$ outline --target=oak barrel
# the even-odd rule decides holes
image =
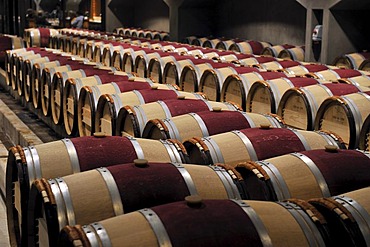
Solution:
[[[150,89],[153,84],[149,79],[143,78],[139,78],[135,77],[130,79],[129,81],[122,81],[119,83],[106,84],[93,86],[86,86],[81,89],[80,95],[78,100],[77,109],[77,123],[79,135],[82,136],[90,135],[95,132],[95,118],[96,108],[98,103],[99,97],[103,94],[116,94],[129,91],[141,89]],[[160,84],[156,86],[162,89],[173,90],[174,88],[170,85],[164,84]]]
[[[369,114],[364,121],[360,132],[359,139],[359,149],[363,150],[370,151],[370,138],[369,140],[370,134],[370,114]]]
[[[28,240],[28,246],[35,246],[38,241],[38,236],[47,234],[49,242],[44,244],[51,246],[56,246],[60,230],[66,225],[87,224],[146,208],[178,201],[182,201],[184,197],[197,194],[206,199],[243,199],[236,185],[238,177],[230,175],[227,170],[217,166],[184,165],[172,163],[157,163],[144,160],[134,160],[135,163],[124,164],[101,168],[67,176],[48,180],[42,179],[35,181],[30,193]],[[37,225],[46,225],[46,231],[41,228],[37,229]]]
[[[90,67],[88,66],[82,69],[62,72],[57,72],[53,77],[53,78],[50,90],[50,101],[51,115],[53,123],[57,125],[63,123],[63,97],[64,87],[66,82],[68,78],[84,78],[88,77],[94,81],[97,80],[101,80],[98,82],[105,83],[115,81],[119,82],[120,81],[127,80],[129,77],[125,76],[114,75],[115,69],[111,67]],[[97,77],[91,77],[93,76],[99,76]]]
[[[370,200],[369,196],[370,192],[370,187],[361,189],[328,198],[318,198],[309,200],[310,203],[324,216],[328,223],[328,228],[332,237],[334,245],[353,246],[370,246],[370,240],[369,230],[370,226]]]
[[[358,53],[354,53],[344,54],[339,56],[334,59],[333,64],[335,66],[340,67],[338,68],[355,69],[359,69],[360,65],[367,59],[370,58],[370,53],[368,52],[362,52]]]
[[[101,84],[104,82],[109,82],[110,79],[106,76],[99,75],[101,76],[96,76],[81,78],[69,78],[65,83],[63,91],[62,106],[63,104],[62,111],[63,111],[64,127],[67,135],[71,136],[76,135],[77,131],[77,109],[78,101],[81,90],[84,86],[93,86]],[[129,77],[133,77],[132,75],[124,72],[114,72],[120,75]]]
[[[305,75],[308,77],[312,77],[325,80],[337,81],[339,79],[344,78],[348,78],[360,76],[365,74],[366,75],[370,73],[370,72],[363,72],[358,70],[350,69],[327,69],[329,70],[318,71],[320,72],[309,73]]]
[[[151,119],[146,125],[143,132],[143,138],[156,139],[176,139],[180,141],[184,141],[194,136],[205,137],[230,131],[256,127],[262,125],[270,125],[278,128],[286,126],[284,124],[277,115],[266,115],[251,113],[247,113],[239,111],[226,111],[219,108],[213,108],[212,111],[207,111],[195,113],[190,113],[170,118],[162,119]]]
[[[307,203],[297,200],[286,202],[270,202],[227,200],[202,200],[200,196],[187,196],[184,201],[144,209],[84,226],[68,226],[63,229],[60,236],[60,246],[88,246],[100,242],[102,246],[119,246],[124,243],[128,246],[157,246],[162,243],[169,246],[208,246],[212,247],[221,246],[250,246],[254,247],[269,246],[325,246],[329,241],[325,221],[322,215],[313,207]]]
[[[26,240],[27,212],[30,187],[35,179],[47,178],[46,179],[58,177],[93,169],[103,166],[109,166],[117,164],[128,163],[136,159],[146,159],[156,162],[165,162],[188,163],[186,151],[182,144],[176,140],[168,140],[162,141],[142,139],[137,139],[130,137],[110,137],[96,133],[95,136],[68,139],[31,146],[26,147],[16,146],[10,149],[8,157],[6,175],[6,203],[10,240],[15,243],[19,238],[24,244]]]
[[[136,105],[141,105],[160,100],[171,99],[175,99],[179,96],[188,98],[199,99],[205,98],[205,95],[195,93],[191,93],[174,90],[166,90],[160,89],[156,86],[152,86],[152,89],[134,90],[130,92],[126,92],[118,94],[108,94],[102,95],[99,99],[96,107],[95,118],[95,132],[102,132],[108,135],[115,135],[117,116],[120,110],[125,106],[129,106],[133,107]]]
[[[190,162],[194,164],[206,164],[225,163],[234,167],[241,162],[261,160],[293,152],[315,149],[320,149],[326,145],[334,145],[341,148],[345,147],[340,139],[332,133],[322,132],[305,131],[286,128],[272,128],[268,125],[257,128],[252,128],[233,131],[202,138],[198,137],[194,137],[185,141],[184,143],[190,158]]]
[[[319,84],[308,86],[292,88],[286,91],[282,96],[278,107],[277,114],[283,118],[287,125],[298,129],[309,130],[313,130],[314,126],[314,123],[318,109],[324,100],[330,97],[350,94],[359,92],[370,91],[370,88],[360,87],[354,86],[356,85],[337,83],[327,83],[323,84]]]
[[[116,135],[120,135],[123,133],[139,137],[141,136],[143,131],[146,124],[150,119],[163,118],[167,118],[184,114],[192,112],[196,112],[210,110],[214,107],[221,107],[222,109],[233,110],[239,110],[238,106],[228,103],[223,103],[198,99],[197,100],[191,99],[186,99],[183,97],[179,97],[179,99],[173,100],[165,100],[132,107],[128,106],[121,109],[118,114],[116,124]]]
[[[253,85],[259,81],[263,81],[281,78],[282,81],[286,76],[287,78],[286,74],[279,72],[258,72],[242,71],[242,70],[237,74],[229,75],[225,80],[222,87],[221,92],[221,101],[231,101],[241,105],[243,110],[247,111],[251,111],[250,106],[248,102],[251,102],[247,98],[250,94]],[[276,113],[273,111],[254,111],[260,113]]]
[[[317,130],[323,129],[330,130],[338,134],[343,140],[349,149],[357,148],[359,144],[359,136],[363,122],[370,113],[370,99],[369,92],[362,92],[358,93],[355,93],[342,96],[335,96],[327,98],[320,106],[317,112],[314,124],[314,129]]]
[[[282,45],[276,45],[268,47],[266,47],[261,51],[261,55],[265,56],[278,57],[279,53],[283,50],[286,49],[290,49],[295,47],[294,45],[284,44]]]
[[[280,78],[269,80],[259,80],[251,85],[246,99],[246,111],[250,112],[261,113],[277,113],[278,108],[281,98],[288,89],[296,87],[299,87],[317,84],[322,82],[316,79],[311,78],[299,77],[291,77],[287,78]]]
[[[278,55],[278,58],[281,58],[289,60],[298,61],[304,61],[305,59],[305,48],[304,46],[298,47],[300,46],[295,46],[297,47],[282,50]]]
[[[325,149],[321,149],[297,152],[279,156],[263,160],[251,162],[245,162],[237,164],[235,168],[243,177],[249,199],[258,200],[280,201],[292,198],[297,198],[307,200],[314,198],[335,196],[347,192],[369,186],[370,182],[369,161],[369,154],[359,150],[350,150],[338,149],[334,146],[328,145]]]
[[[64,72],[86,68],[86,65],[92,66],[96,66],[98,64],[94,63],[81,63],[77,61],[72,62],[72,60],[70,63],[60,66],[56,67],[44,68],[42,74],[39,87],[40,99],[42,112],[45,116],[49,116],[51,113],[51,97],[50,99],[52,82],[54,76],[57,72],[61,73]]]
[[[271,46],[269,43],[265,42],[251,40],[247,40],[245,41],[241,41],[231,45],[229,48],[229,50],[230,50],[247,54],[251,54],[260,55],[262,51],[265,47],[267,47]]]

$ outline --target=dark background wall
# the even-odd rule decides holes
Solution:
[[[117,24],[121,24],[121,26],[130,27],[134,27],[147,29],[151,29],[163,31],[169,31],[169,9],[163,0],[142,0],[138,1],[128,0],[112,0],[107,3],[108,12],[109,11],[113,14],[116,21],[111,22],[107,21],[107,25],[106,29],[110,31],[117,27]],[[118,19],[119,23],[116,23]]]
[[[229,0],[227,1],[219,1],[218,8],[219,18],[217,18],[217,30],[215,34],[219,36],[236,37],[270,42],[273,44],[282,44],[286,43],[298,45],[304,45],[305,33],[306,9],[295,1],[282,1],[270,0],[248,1]]]
[[[179,7],[179,40],[191,35],[222,37],[223,36],[233,38],[237,37],[241,38],[265,41],[277,44],[287,43],[300,45],[304,45],[305,33],[305,9],[294,0],[285,1],[267,0],[254,1],[248,0],[230,0],[226,1],[220,0],[206,1],[186,1]],[[112,11],[123,26],[129,26],[146,28],[169,31],[169,7],[165,4],[163,0],[144,0],[140,1],[124,0],[111,0],[107,7]],[[107,29],[112,30],[117,26],[110,26],[107,21]]]

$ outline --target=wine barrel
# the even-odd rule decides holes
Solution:
[[[286,77],[286,74],[279,72],[253,72],[251,73],[247,71],[241,71],[237,74],[230,75],[226,78],[223,84],[221,92],[221,101],[231,101],[241,105],[244,111],[249,111],[250,106],[247,106],[247,101],[248,103],[247,97],[250,93],[251,86],[258,81],[263,81]],[[275,113],[272,111],[254,111],[260,113],[266,113],[270,112]]]
[[[64,49],[64,39],[67,35],[60,32],[61,33],[57,34],[50,38],[51,39],[51,43],[54,49],[59,49],[63,51]]]
[[[333,237],[333,245],[354,246],[370,246],[370,240],[369,230],[370,226],[370,206],[369,199],[370,187],[361,189],[328,198],[318,198],[309,200],[309,203],[313,205],[325,218],[327,220],[328,228]]]
[[[273,61],[277,61],[277,59],[273,57],[259,56],[255,56],[251,57],[243,59],[239,59],[238,63],[242,66],[258,67],[262,67],[262,65],[260,64],[275,62]]]
[[[359,67],[359,70],[370,72],[370,59],[367,59],[363,61]]]
[[[278,57],[279,54],[282,50],[287,49],[288,49],[296,47],[294,45],[284,44],[282,45],[276,45],[268,47],[266,47],[261,51],[261,55],[265,56]]]
[[[302,65],[302,63],[297,61],[287,60],[274,60],[276,61],[267,62],[259,64],[258,65],[259,68],[271,71],[276,71],[285,72],[284,69],[296,66]]]
[[[85,57],[92,61],[95,61],[95,48],[100,45],[103,45],[107,43],[107,41],[101,40],[92,40],[87,42],[86,47]]]
[[[111,49],[113,47],[112,43],[97,43],[94,48],[93,61],[96,62],[102,62],[102,58],[104,49],[106,48]]]
[[[141,47],[137,46],[132,46],[128,49],[125,49],[121,59],[121,69],[126,72],[131,73],[131,72],[135,72],[134,62],[137,55],[137,54],[144,53],[144,52]]]
[[[35,54],[23,55],[19,55],[16,59],[14,64],[15,68],[14,75],[14,79],[12,82],[12,89],[17,92],[21,96],[23,96],[23,68],[23,63],[28,59],[35,59],[40,58],[44,55],[46,55],[44,53],[40,54],[41,53],[33,53]],[[21,88],[19,89],[18,90],[18,85],[21,85]]]
[[[296,47],[288,49],[285,49],[279,52],[278,57],[279,58],[296,61],[304,61],[305,57],[305,47],[303,46],[300,47],[296,46]]]
[[[136,159],[146,159],[156,162],[164,162],[187,163],[186,151],[181,142],[174,140],[159,141],[155,140],[137,139],[130,137],[107,137],[96,134],[95,137],[82,137],[62,140],[23,148],[19,146],[11,148],[9,152],[6,174],[6,201],[9,230],[11,241],[15,241],[18,237],[24,244],[27,236],[26,230],[27,222],[27,212],[30,187],[35,179],[47,178],[46,179],[58,177],[93,169],[103,166],[105,167],[113,165],[132,162]]]
[[[145,35],[149,32],[151,31],[145,30],[139,30],[138,33],[138,37],[141,38],[145,38]]]
[[[344,83],[352,84],[357,86],[370,87],[370,76],[368,75],[359,75],[361,76],[357,76],[348,78],[344,78],[338,79],[339,82]]]
[[[76,54],[82,57],[86,57],[86,50],[88,41],[92,39],[88,37],[85,39],[80,39],[80,41],[77,50],[78,48],[78,53]]]
[[[48,47],[49,45],[49,38],[55,35],[58,34],[58,30],[54,29],[44,28],[31,28],[25,30],[24,37],[27,47]]]
[[[185,55],[190,55],[194,57],[201,58],[203,58],[203,52],[207,51],[206,50],[203,48],[202,48],[195,46],[183,46],[178,48],[177,47],[176,51],[178,54]],[[212,50],[212,49],[208,49],[207,52],[208,50]]]
[[[138,106],[131,107],[129,106],[122,108],[119,112],[117,117],[116,128],[116,135],[120,135],[123,133],[128,134],[134,136],[140,137],[146,124],[150,119],[154,119],[158,118],[162,119],[180,115],[192,112],[197,112],[201,111],[210,110],[214,107],[220,107],[223,109],[234,110],[238,110],[238,106],[228,103],[223,103],[217,102],[198,99],[199,100],[189,99],[184,99],[184,97],[179,97],[179,99],[173,100],[164,100]]]
[[[100,76],[99,79],[104,78],[102,83],[107,82],[128,80],[128,76],[117,76],[109,73],[114,73],[114,68],[108,67],[100,67],[98,66],[93,68],[88,66],[83,69],[61,72],[56,72],[53,78],[50,90],[50,101],[51,115],[53,123],[57,125],[63,123],[63,95],[64,87],[65,83],[68,78],[81,78],[88,77],[96,75]],[[97,77],[92,77],[93,80],[97,79]]]
[[[288,154],[260,161],[250,162],[244,162],[236,165],[235,169],[240,173],[244,180],[245,185],[245,189],[249,195],[248,199],[257,200],[282,201],[291,198],[297,198],[307,200],[314,198],[335,196],[347,192],[369,186],[370,182],[369,161],[369,155],[363,151],[355,150],[338,150],[335,146],[328,145],[323,149],[304,151]]]
[[[70,78],[66,80],[63,91],[62,104],[62,108],[64,123],[64,127],[67,135],[71,136],[75,136],[77,133],[77,109],[78,101],[81,89],[85,86],[93,86],[109,82],[111,75],[108,76],[101,75],[95,76],[80,78]],[[122,76],[126,76],[129,78],[133,77],[132,75],[124,72],[114,72]]]
[[[339,56],[334,59],[333,64],[335,66],[340,67],[338,68],[353,69],[359,69],[360,66],[362,62],[369,58],[370,58],[370,53],[368,52],[363,52],[361,53],[356,53],[344,54]]]
[[[84,39],[84,36],[73,36],[72,42],[71,53],[74,55],[79,55],[79,44],[81,39]]]
[[[114,45],[114,46],[105,47],[102,54],[102,61],[103,65],[108,66],[112,66],[114,67],[113,59],[113,55],[114,51],[118,51],[129,48],[130,46],[130,45],[119,42],[115,42]],[[115,68],[122,68],[119,66]]]
[[[205,137],[230,131],[256,127],[262,125],[270,125],[277,128],[284,127],[284,124],[277,115],[247,113],[239,111],[224,111],[219,108],[213,108],[212,111],[207,111],[195,113],[190,113],[166,119],[153,119],[148,122],[144,128],[142,137],[150,139],[176,139],[180,141],[184,141],[193,137],[194,136]]]
[[[230,46],[234,44],[236,43],[234,42],[238,42],[234,39],[223,39],[216,43],[214,48],[220,50],[226,51],[229,50]]]
[[[162,32],[154,32],[153,35],[153,40],[165,41],[169,41],[170,39],[170,34],[166,32],[160,31]]]
[[[23,52],[21,53],[27,52],[27,49],[25,48],[18,48],[20,49],[10,50],[6,50],[6,54],[4,60],[5,71],[7,72],[8,77],[7,84],[8,86],[11,85],[11,80],[13,80],[13,56],[11,56],[15,53],[18,53]]]
[[[158,58],[162,56],[168,56],[168,53],[166,52],[158,51],[155,51],[151,52],[147,52],[144,54],[143,54],[136,56],[134,64],[134,69],[136,73],[137,73],[139,77],[148,78],[149,78],[148,68],[149,66],[150,60],[154,58]]]
[[[129,60],[131,64],[131,59],[132,61],[133,68],[132,68],[134,72],[138,73],[140,77],[144,77],[144,72],[146,72],[146,63],[145,65],[145,69],[144,67],[140,67],[135,63],[142,59],[143,57],[153,53],[154,53],[158,52],[147,48],[141,48],[140,50],[132,51],[124,54],[123,59],[123,64],[128,63],[128,59]],[[139,68],[138,72],[137,69],[137,68]]]
[[[280,71],[282,71],[289,74],[297,76],[305,76],[309,73],[313,73],[321,71],[324,71],[337,68],[337,67],[320,64],[301,63],[301,65],[293,66],[294,67],[285,68]],[[315,76],[310,76],[313,77]]]
[[[73,35],[66,35],[61,37],[63,40],[63,51],[69,53],[73,52],[72,51]]]
[[[161,41],[153,40],[148,40],[148,41],[141,43],[141,47],[150,49],[155,50],[162,51],[162,43]]]
[[[32,85],[32,81],[33,65],[37,63],[43,63],[50,62],[50,60],[49,55],[47,56],[39,58],[29,59],[28,59],[24,62],[22,70],[23,81],[23,85],[21,84],[17,85],[18,91],[18,93],[21,97],[23,91],[26,102],[30,102],[32,98],[32,94],[31,89]],[[20,82],[20,81],[21,80],[17,81]]]
[[[359,139],[359,149],[367,151],[370,151],[370,143],[369,138],[370,134],[370,114],[369,114],[364,121],[360,132]]]
[[[185,97],[189,99],[199,99],[206,98],[205,95],[195,93],[191,93],[174,90],[166,90],[160,89],[156,86],[152,86],[152,89],[134,90],[130,92],[126,92],[118,94],[108,94],[102,95],[99,99],[96,108],[94,124],[95,122],[95,132],[102,132],[108,135],[115,135],[117,116],[121,108],[125,106],[129,106],[133,107],[136,105],[140,105],[149,103],[160,100],[175,99],[179,96],[181,97]]]
[[[103,64],[107,65],[105,66],[110,66],[118,68],[122,69],[121,68],[121,64],[117,63],[115,63],[113,58],[115,53],[119,53],[125,49],[126,49],[130,46],[126,44],[120,42],[120,45],[115,46],[111,48],[105,48],[103,52],[103,60],[104,60]]]
[[[96,109],[98,102],[100,96],[104,94],[117,94],[134,90],[143,89],[151,89],[151,82],[147,82],[144,78],[139,78],[131,81],[123,81],[115,83],[107,84],[92,86],[86,86],[81,89],[80,95],[78,100],[77,111],[77,123],[80,136],[90,135],[95,132],[95,117]],[[174,90],[174,88],[170,85],[166,85],[160,84],[161,89]]]
[[[195,137],[183,142],[186,148],[190,158],[190,162],[194,164],[203,164],[205,165],[219,163],[225,163],[229,165],[234,166],[241,162],[261,160],[293,152],[315,149],[320,149],[326,145],[335,145],[339,147],[344,147],[340,139],[334,135],[323,132],[304,131],[285,128],[272,128],[268,125],[260,128],[253,128],[223,133],[203,138]]]
[[[325,246],[329,241],[325,221],[322,215],[311,205],[302,201],[294,200],[287,202],[269,202],[230,200],[203,200],[198,196],[187,196],[186,201],[172,203],[144,209],[83,226],[66,226],[62,231],[60,237],[60,245],[68,247],[79,245],[84,247],[99,242],[104,246],[121,246],[124,242],[128,246],[158,246],[160,242],[170,246],[208,246],[212,247],[221,246],[233,246],[238,247],[247,245],[252,247],[267,246]],[[183,225],[187,226],[185,230]]]
[[[326,70],[318,72],[310,73],[306,74],[307,77],[311,77],[320,79],[327,80],[336,81],[341,78],[346,78],[357,77],[369,73],[362,72],[358,70],[348,69],[328,69],[330,70]]]
[[[369,92],[362,92],[360,93],[356,93],[343,96],[335,96],[327,98],[320,106],[317,112],[314,124],[314,129],[317,130],[324,129],[333,131],[341,136],[346,145],[350,149],[357,148],[359,143],[359,136],[363,122],[370,112],[370,99]]]
[[[246,111],[250,112],[261,113],[277,113],[279,104],[281,100],[281,98],[288,89],[296,87],[301,87],[323,83],[325,82],[313,78],[297,77],[291,77],[289,78],[280,78],[269,80],[259,80],[254,83],[250,86],[246,100]]]
[[[218,43],[222,40],[218,38],[212,38],[214,39],[209,39],[203,42],[202,47],[206,48],[210,48],[214,49],[217,43]]]
[[[203,71],[208,68],[212,68],[212,66],[215,62],[211,60],[207,59],[197,59],[193,57],[188,59],[180,59],[182,60],[177,59],[176,61],[167,62],[163,71],[162,80],[165,83],[174,84],[179,85],[182,90],[190,92],[197,91],[194,85],[198,83],[199,78],[200,78]],[[181,85],[181,81],[180,79],[183,72],[187,65],[190,65],[194,72],[198,76],[194,77],[198,80],[192,82],[194,83],[190,86],[189,90],[185,90],[186,87]]]
[[[181,43],[188,44],[190,45],[193,41],[194,40],[198,38],[197,36],[187,36],[189,37],[185,37],[182,41]]]
[[[59,67],[65,65],[73,60],[73,57],[68,58],[68,56],[63,56],[63,55],[58,57],[58,59],[51,62],[45,63],[35,63],[33,67],[32,77],[31,82],[32,100],[33,106],[37,109],[41,107],[41,82],[43,75],[44,71],[46,71],[46,69],[51,69],[57,67]]]
[[[20,37],[15,36],[11,35],[0,35],[0,64],[2,68],[7,68],[3,66],[6,65],[6,59],[7,55],[6,51],[9,50],[17,50],[25,47],[23,39]]]
[[[266,42],[256,41],[251,40],[247,40],[245,41],[241,41],[231,45],[229,48],[229,50],[243,53],[248,54],[260,55],[262,51],[265,47],[269,47],[272,45]]]
[[[86,65],[93,66],[97,66],[97,64],[95,63],[80,63],[76,61],[77,62],[71,62],[65,65],[56,67],[46,68],[43,70],[41,78],[39,87],[40,89],[39,94],[40,92],[41,106],[42,112],[44,116],[49,116],[51,113],[51,97],[50,99],[51,91],[52,79],[57,72],[61,72],[60,73],[69,71],[82,69],[86,68]]]
[[[211,59],[217,59],[219,55],[220,51],[216,50],[217,49],[208,48],[204,48],[196,49],[196,47],[186,47],[187,53],[187,54],[191,55],[196,58]]]
[[[22,49],[11,51],[7,51],[7,55],[8,59],[7,67],[9,79],[8,85],[12,86],[12,88],[16,88],[17,81],[19,77],[20,72],[19,69],[20,67],[19,62],[20,64],[19,60],[20,58],[22,62],[24,61],[26,57],[30,57],[33,55],[44,55],[46,51],[47,52],[51,49],[44,48],[34,47],[32,48]]]
[[[242,199],[236,185],[238,181],[236,176],[232,177],[227,170],[217,166],[184,165],[171,163],[156,163],[138,159],[131,163],[96,169],[89,171],[49,180],[43,179],[35,181],[30,192],[30,208],[28,232],[28,246],[37,246],[38,236],[48,235],[48,243],[43,243],[47,246],[56,246],[60,230],[66,225],[87,224],[146,208],[183,200],[186,196],[199,194],[203,199]],[[38,225],[46,225],[46,232],[38,232]],[[35,214],[31,211],[41,212]]]
[[[198,46],[203,46],[203,43],[208,40],[210,39],[206,37],[199,37],[201,38],[197,38],[192,41],[191,45]]]
[[[125,52],[123,48],[122,49],[114,50],[112,56],[112,66],[118,68],[119,68],[123,71],[126,71],[126,69],[121,66],[123,65],[122,62],[123,56],[124,52]],[[128,49],[130,48],[125,48]]]
[[[33,55],[39,51],[41,49],[39,48],[29,48],[25,49],[21,48],[23,49],[18,49],[13,51],[9,50],[7,52],[7,65],[8,75],[10,75],[10,80],[9,85],[12,85],[13,83],[17,78],[17,73],[16,75],[17,69],[17,61],[19,56],[28,56]]]
[[[238,65],[240,65],[239,59],[240,60],[250,57],[254,56],[250,54],[244,54],[240,53],[240,54],[234,52],[228,51],[221,51],[223,52],[218,52],[218,56],[212,57],[210,58],[219,62],[223,62],[232,63]]]
[[[50,37],[49,42],[49,47],[55,49],[59,49],[60,45],[59,47],[60,43],[59,45],[59,36],[63,35],[59,33],[60,34],[57,34],[52,37]]]
[[[222,86],[226,77],[233,74],[239,74],[235,69],[235,65],[231,63],[216,63],[212,64],[212,68],[204,70],[198,82],[199,85],[194,85],[195,89],[206,94],[210,100],[216,101],[220,101],[220,97],[221,91]],[[251,72],[255,72],[255,70],[251,70]],[[183,77],[186,78],[186,75]]]
[[[370,91],[370,88],[360,87],[351,84],[331,83],[324,84],[318,84],[309,86],[292,88],[288,90],[282,95],[277,114],[282,117],[288,126],[299,129],[308,130],[313,130],[314,126],[314,123],[318,109],[325,99],[334,96],[340,96],[360,92]]]
[[[180,54],[182,49],[183,49],[190,46],[189,45],[185,45],[180,43],[172,42],[165,42],[167,43],[162,43],[161,50],[167,52],[175,52]]]
[[[147,74],[150,79],[154,82],[159,83],[163,83],[162,74],[163,74],[163,70],[165,66],[166,63],[170,61],[174,61],[177,59],[173,56],[181,56],[174,53],[170,52],[166,52],[169,53],[165,56],[161,56],[159,57],[153,56],[150,60],[148,64]]]

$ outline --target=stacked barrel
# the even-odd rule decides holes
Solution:
[[[114,29],[114,33],[115,33],[121,36],[137,37],[141,38],[145,38],[151,40],[168,41],[170,38],[169,33],[164,31],[153,30],[149,29],[145,29],[129,27],[122,27]]]
[[[31,110],[40,111],[54,125],[65,127],[66,139],[27,147],[15,146],[10,149],[7,163],[6,201],[11,242],[24,246],[120,246],[124,243],[130,246],[156,246],[160,245],[195,246],[244,246],[246,242],[254,246],[268,245],[295,246],[324,246],[339,243],[366,245],[368,241],[369,216],[370,156],[365,150],[359,150],[361,128],[369,112],[370,78],[367,72],[258,55],[242,53],[243,49],[264,47],[254,43],[237,40],[233,43],[234,51],[224,51],[213,48],[217,40],[210,40],[207,48],[174,42],[152,41],[139,37],[129,36],[117,29],[118,34],[93,32],[86,30],[63,29],[48,42],[51,48],[32,47],[7,51],[7,65],[9,77],[9,88],[31,105]],[[223,45],[229,45],[228,40],[222,38]]]

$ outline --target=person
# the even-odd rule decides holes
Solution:
[[[27,9],[26,13],[26,17],[27,27],[30,28],[35,28],[36,26],[36,14],[35,10],[31,9]]]
[[[37,27],[43,27],[48,26],[51,24],[46,20],[46,16],[44,12],[45,11],[39,10],[37,13],[36,19],[36,23]]]
[[[55,8],[51,13],[51,17],[53,18],[57,18],[59,21],[59,26],[62,26],[63,18],[63,12],[61,8],[61,4],[59,2],[56,6],[56,10]]]
[[[321,51],[322,35],[322,25],[316,25],[313,31],[312,36],[312,49],[314,56],[314,58],[317,62],[320,58]]]
[[[83,21],[84,17],[82,13],[83,12],[77,11],[77,17],[73,19],[71,23],[72,27],[77,28],[82,28],[83,26]]]

